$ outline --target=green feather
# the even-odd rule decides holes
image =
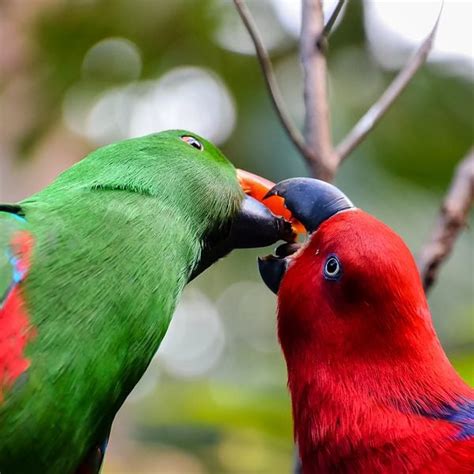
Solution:
[[[39,472],[62,473],[73,472],[88,449],[107,434],[116,412],[146,369],[166,332],[178,298],[199,256],[206,237],[228,224],[239,208],[243,195],[237,181],[235,169],[213,144],[195,136],[205,146],[201,152],[179,138],[183,135],[196,135],[183,131],[169,131],[106,146],[96,151],[58,177],[52,185],[21,203],[27,222],[26,227],[35,238],[31,270],[23,285],[27,310],[36,335],[27,346],[25,355],[32,362],[27,372],[0,402],[0,470],[2,474]],[[0,233],[4,234],[10,218],[4,213],[0,220]],[[0,271],[7,272],[5,264]]]

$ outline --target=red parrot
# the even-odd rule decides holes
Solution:
[[[460,377],[450,363],[435,332],[428,304],[413,256],[401,238],[385,224],[354,206],[339,189],[324,182],[307,178],[295,178],[278,183],[268,194],[282,196],[287,207],[309,232],[309,239],[294,253],[289,256],[285,246],[279,249],[280,257],[272,256],[259,260],[260,270],[265,283],[278,295],[278,337],[286,360],[294,423],[294,433],[299,449],[303,474],[322,473],[474,473],[474,391]]]

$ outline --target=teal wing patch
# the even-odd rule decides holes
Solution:
[[[23,295],[21,284],[27,276],[30,264],[30,259],[34,243],[34,239],[30,232],[26,229],[27,223],[23,216],[16,212],[5,211],[0,204],[0,403],[3,399],[5,391],[9,391],[19,377],[26,372],[30,364],[24,353],[27,344],[34,335]]]
[[[0,204],[0,305],[4,300],[12,286],[21,280],[21,275],[15,267],[12,261],[11,242],[12,237],[17,231],[24,230],[27,224],[19,206]]]

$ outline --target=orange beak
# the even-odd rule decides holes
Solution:
[[[293,231],[297,234],[306,233],[306,230],[300,222],[292,216],[291,212],[285,207],[284,199],[279,196],[273,196],[266,198],[267,193],[276,185],[273,182],[257,175],[237,168],[237,175],[240,185],[245,193],[265,205],[274,215],[282,217],[288,221],[291,222]]]

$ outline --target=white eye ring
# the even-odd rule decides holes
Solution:
[[[187,143],[193,147],[200,151],[202,151],[204,148],[201,142],[195,138],[191,136],[190,136],[185,135],[180,137],[182,141],[183,141]]]
[[[341,265],[338,258],[334,255],[330,255],[327,259],[324,266],[324,277],[329,280],[337,280],[341,276],[342,270]]]

